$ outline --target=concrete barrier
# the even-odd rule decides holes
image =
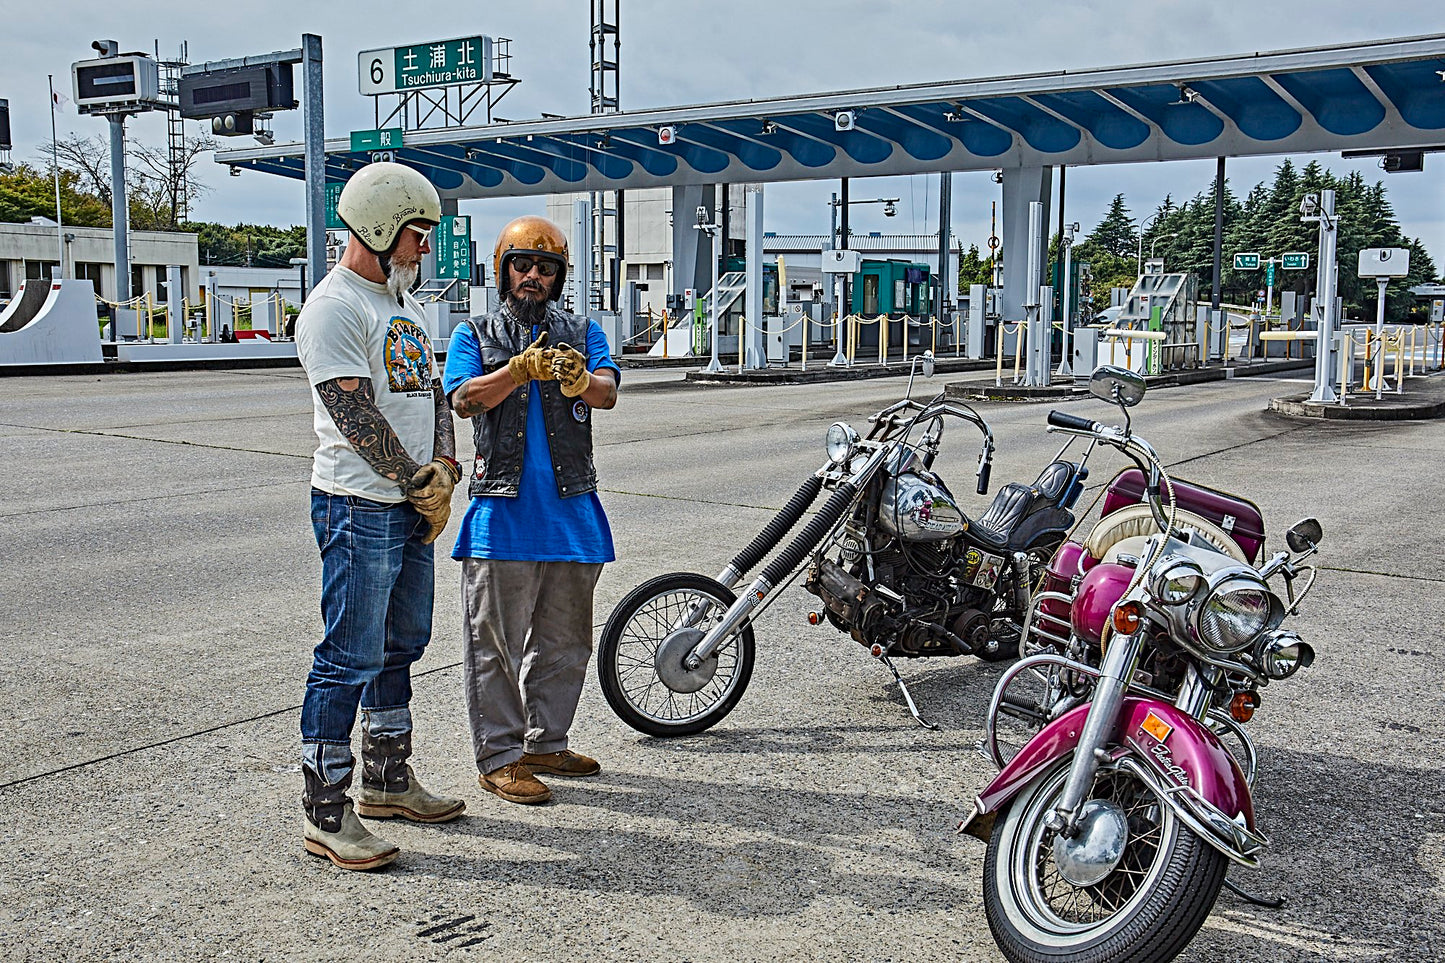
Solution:
[[[87,280],[38,281],[31,278],[24,287],[45,290],[44,299],[29,319],[13,328],[0,327],[0,366],[21,365],[98,364],[103,362],[93,282]],[[7,307],[5,323],[18,316]],[[25,296],[23,289],[12,305],[23,300]]]

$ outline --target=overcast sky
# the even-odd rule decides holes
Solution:
[[[734,0],[705,3],[621,0],[621,101],[626,110],[1076,68],[1180,60],[1445,32],[1445,5],[1437,0],[1406,0],[1365,6],[1357,0],[1185,3],[1174,0],[1022,0],[985,4],[940,0]],[[91,57],[92,39],[115,38],[123,51],[142,50],[173,58],[184,40],[193,63],[297,47],[303,31],[322,35],[325,59],[326,133],[331,137],[374,126],[371,100],[357,93],[357,51],[472,34],[512,38],[512,74],[522,80],[497,111],[519,120],[547,112],[574,116],[589,111],[588,1],[535,2],[320,3],[255,0],[232,4],[87,2],[7,3],[0,53],[0,96],[10,99],[15,161],[35,160],[50,144],[47,74],[54,74],[57,89],[70,93],[70,63]],[[1151,212],[1167,192],[1184,199],[1209,188],[1214,161],[1073,167],[1067,181],[1066,216],[1091,230],[1115,193],[1123,192],[1136,216]],[[202,174],[209,190],[192,212],[196,219],[290,225],[304,220],[301,182],[252,172],[234,178],[207,161]],[[1424,173],[1384,175],[1374,160],[1350,161],[1312,154],[1338,173],[1358,169],[1371,181],[1383,179],[1406,234],[1423,240],[1438,264],[1445,267],[1445,154],[1428,155]],[[928,234],[938,229],[937,175],[853,181],[852,197],[898,196],[899,215],[885,220],[879,205],[854,208],[853,230]],[[780,233],[824,233],[829,227],[828,196],[838,185],[829,181],[768,186],[764,227]],[[968,243],[985,244],[989,229],[989,205],[999,196],[987,173],[955,174],[953,229]],[[511,215],[543,211],[542,198],[463,202],[482,246]],[[1237,194],[1270,175],[1280,157],[1230,160],[1227,177]],[[78,116],[69,104],[56,115],[60,134],[104,135],[103,120]],[[159,144],[165,140],[162,113],[131,119],[131,136]],[[276,116],[277,140],[300,140],[300,111]]]

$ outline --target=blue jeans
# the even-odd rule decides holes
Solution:
[[[411,666],[422,654],[431,636],[434,594],[434,546],[421,543],[429,526],[409,503],[384,504],[353,496],[338,496],[312,489],[312,521],[322,560],[321,606],[325,629],[323,639],[316,647],[302,708],[301,725],[304,759],[328,784],[338,782],[353,767],[349,740],[359,707],[368,714],[368,729],[379,736],[410,731]]]

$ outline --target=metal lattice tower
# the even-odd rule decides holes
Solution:
[[[619,58],[619,0],[591,0],[590,62],[591,114],[617,113],[620,109]],[[617,217],[622,198],[620,192],[592,192],[591,199],[593,224],[591,252],[591,289],[587,294],[588,309],[599,310],[604,306],[603,292],[622,255],[619,243],[608,243],[609,236],[616,242],[620,241],[620,221]],[[610,308],[615,311],[618,305],[612,304]]]
[[[178,59],[166,61],[159,60],[157,40],[157,60],[160,71],[160,93],[163,98],[176,105],[166,110],[168,159],[171,178],[170,188],[175,191],[175,217],[178,222],[188,219],[187,177],[183,120],[179,111],[178,83],[182,68],[189,65],[188,56],[188,42],[181,42]]]

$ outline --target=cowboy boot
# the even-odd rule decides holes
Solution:
[[[303,767],[304,784],[303,801],[304,816],[303,827],[306,850],[314,855],[323,856],[342,869],[355,870],[373,870],[391,863],[399,853],[399,848],[370,833],[357,817],[347,793],[352,780],[350,771],[337,783],[327,784],[309,767]]]
[[[449,821],[462,815],[466,803],[460,798],[435,795],[423,786],[407,762],[411,752],[411,732],[390,736],[378,736],[364,730],[362,745],[362,787],[358,797],[358,812],[363,817],[379,819],[399,816],[412,821],[432,823]]]

